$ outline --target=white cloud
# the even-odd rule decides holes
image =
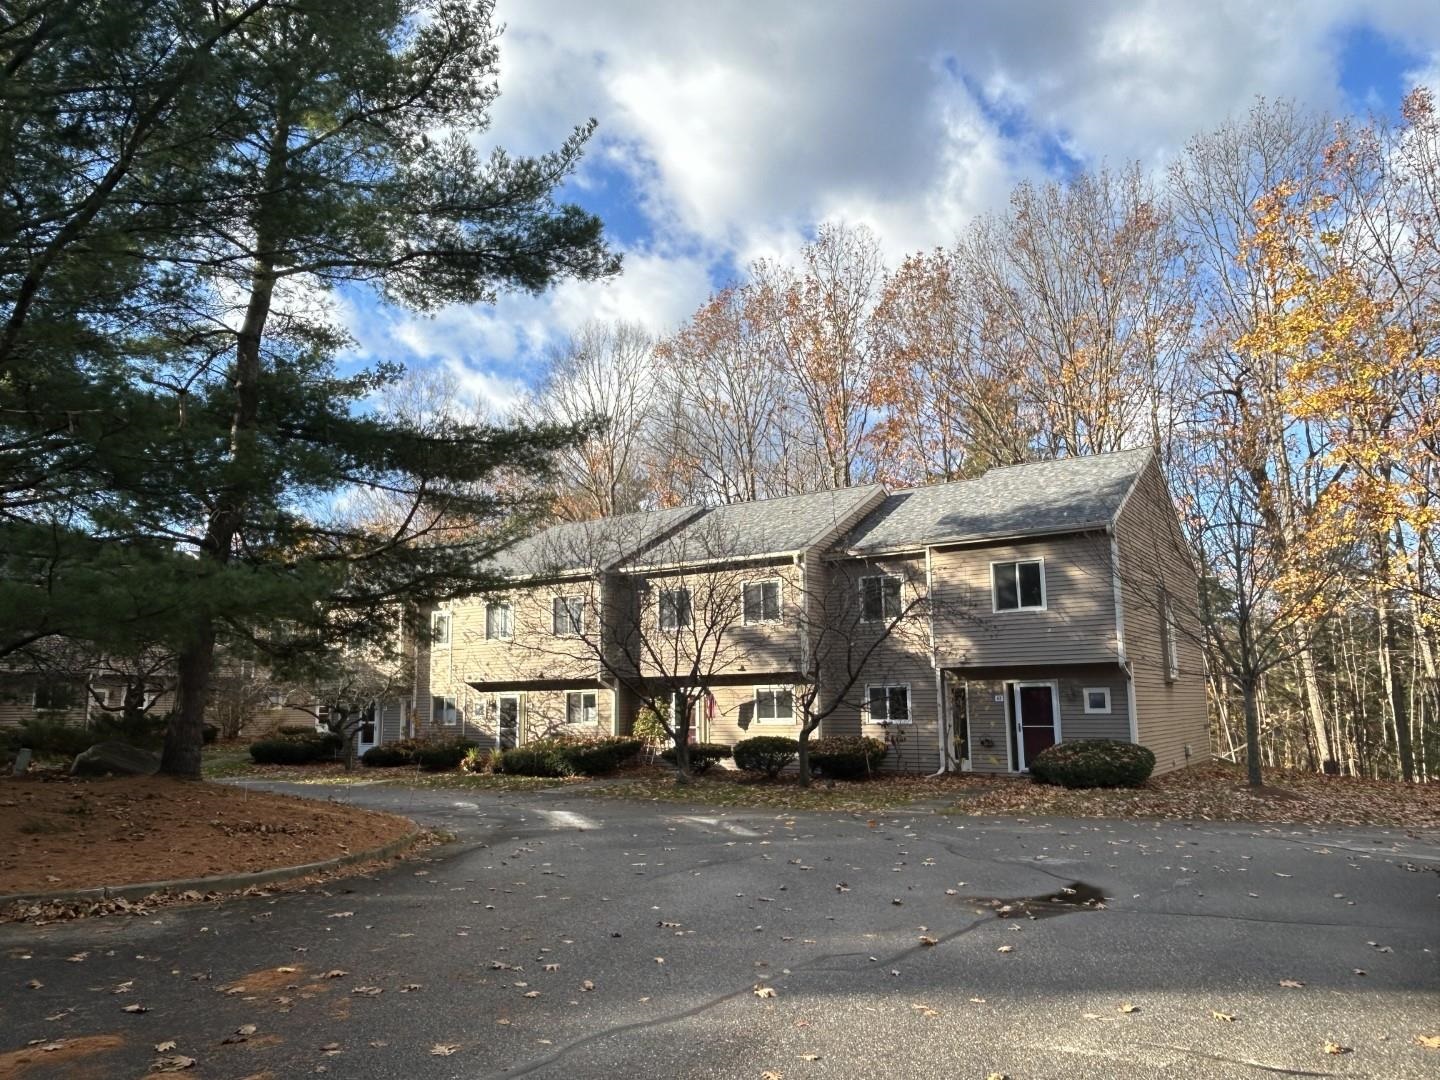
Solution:
[[[918,0],[881,9],[860,0],[795,0],[762,8],[740,0],[712,0],[703,6],[648,0],[500,0],[502,93],[487,140],[526,154],[554,148],[576,123],[594,115],[601,125],[586,162],[607,169],[607,183],[582,172],[577,187],[603,216],[616,169],[631,180],[631,214],[649,226],[650,238],[628,254],[623,277],[604,283],[565,283],[542,298],[506,297],[491,309],[455,309],[427,319],[359,315],[357,334],[369,351],[395,350],[462,369],[490,399],[500,400],[533,375],[535,355],[589,319],[630,319],[663,333],[692,311],[711,288],[712,270],[793,253],[822,219],[843,218],[871,226],[889,256],[945,243],[975,214],[1002,207],[1015,180],[1053,172],[1061,155],[1087,163],[1139,159],[1159,169],[1193,135],[1247,109],[1257,96],[1292,97],[1317,108],[1342,108],[1339,67],[1346,31],[1365,24],[1424,55],[1440,56],[1440,6],[1420,0],[1312,0],[1300,8],[1229,0],[1185,6],[1166,0],[1024,0],[962,5],[944,0]]]

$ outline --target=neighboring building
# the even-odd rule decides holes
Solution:
[[[993,469],[981,478],[888,493],[877,485],[711,508],[691,507],[553,527],[500,553],[496,566],[515,583],[507,592],[451,602],[430,613],[433,639],[416,652],[415,727],[502,748],[555,732],[628,732],[643,702],[663,699],[671,687],[698,687],[692,720],[698,739],[731,742],[750,735],[794,731],[809,686],[825,715],[821,734],[874,733],[893,744],[887,768],[1021,772],[1040,750],[1064,738],[1107,737],[1141,742],[1156,752],[1158,773],[1210,757],[1202,660],[1196,629],[1197,578],[1154,452],[1142,450]]]

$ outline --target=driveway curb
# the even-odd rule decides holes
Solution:
[[[74,901],[91,902],[112,899],[138,900],[156,893],[213,892],[230,892],[264,884],[271,884],[343,868],[354,864],[391,858],[409,849],[433,830],[418,829],[379,847],[318,862],[245,873],[150,882],[67,891],[0,895],[0,908],[21,904]]]

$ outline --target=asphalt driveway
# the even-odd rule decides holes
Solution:
[[[1440,1052],[1415,1041],[1440,1031],[1440,838],[1379,831],[1201,824],[973,819],[932,814],[774,814],[593,800],[567,792],[496,796],[379,786],[327,789],[269,786],[403,812],[456,833],[460,841],[435,857],[317,891],[40,927],[0,926],[0,1054],[0,1076],[139,1077],[157,1060],[179,1054],[196,1060],[186,1074],[215,1079],[328,1073],[344,1077],[714,1077],[718,1078],[1039,1077],[1440,1076]]]

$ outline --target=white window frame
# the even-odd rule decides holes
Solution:
[[[689,586],[676,586],[658,590],[657,619],[660,629],[666,631],[673,631],[687,629],[693,626],[693,598]],[[682,622],[677,618],[672,619],[667,626],[666,618],[667,598],[683,594],[684,598],[685,613],[686,619]],[[671,615],[679,615],[672,602],[670,608]]]
[[[435,704],[437,700],[442,702],[440,724],[445,727],[455,727],[460,726],[459,699],[451,695],[435,695],[431,694],[431,720],[432,724],[436,723],[435,710]]]
[[[904,578],[900,575],[882,572],[877,574],[865,575],[859,579],[860,623],[886,623],[899,618],[904,609],[903,600],[903,592]],[[877,618],[869,618],[866,613],[866,583],[871,580],[892,581],[897,582],[896,595],[897,610],[893,616],[885,614],[885,587],[881,586],[881,615]]]
[[[1048,610],[1048,590],[1045,560],[1043,556],[993,560],[989,563],[992,598],[992,613],[1001,614],[1006,613]],[[1038,564],[1040,572],[1040,585],[1041,601],[1039,605],[1026,605],[1022,602],[1019,578],[1019,565],[1029,563]],[[1013,608],[1000,608],[998,604],[998,585],[996,577],[996,567],[1002,565],[1014,565],[1016,569],[1016,592],[1017,606]]]
[[[556,595],[552,599],[552,634],[557,637],[572,638],[578,638],[583,636],[585,632],[588,605],[584,594],[569,593]],[[567,627],[565,630],[557,630],[555,624],[555,606],[556,602],[564,602]],[[579,602],[579,611],[578,628],[575,621],[570,616],[570,603],[573,599]]]
[[[1172,601],[1168,594],[1162,594],[1162,624],[1165,676],[1168,682],[1178,681],[1180,671],[1178,638],[1179,632]]]
[[[756,723],[771,726],[794,726],[796,722],[796,706],[793,686],[773,685],[771,686],[758,686],[753,688],[754,700],[754,718]],[[762,717],[760,703],[762,694],[774,695],[783,694],[788,694],[790,698],[790,707],[791,711],[789,717]]]
[[[572,723],[582,726],[589,724],[598,727],[599,723],[599,692],[593,688],[565,691],[565,725],[569,727]],[[575,721],[571,721],[570,699],[577,696],[581,698],[579,711],[580,719]],[[584,698],[587,694],[594,699],[593,710],[593,720],[586,720]]]
[[[1087,687],[1082,690],[1084,709],[1084,713],[1090,715],[1112,715],[1112,696],[1110,687]],[[1090,698],[1091,694],[1104,694],[1104,705],[1098,708],[1092,707]]]
[[[882,683],[866,683],[863,707],[865,722],[874,725],[908,725],[913,723],[913,694],[910,682],[886,682]],[[889,716],[889,691],[893,689],[904,689],[906,696],[906,717],[902,719],[894,719]],[[873,689],[884,689],[886,693],[887,716],[883,719],[876,720],[872,711]]]
[[[448,610],[433,612],[431,616],[431,642],[432,646],[447,648],[451,646],[453,626],[452,613]],[[444,629],[442,638],[440,629],[443,623]]]
[[[784,624],[784,583],[781,577],[773,576],[741,582],[741,604],[743,625]],[[777,606],[776,604],[777,615],[774,619],[764,617],[764,601],[762,592],[760,605],[761,617],[753,620],[749,618],[746,602],[746,590],[753,586],[764,586],[772,583],[776,586]]]
[[[512,640],[514,636],[514,604],[507,600],[487,601],[485,608],[485,640]],[[507,611],[506,623],[508,628],[508,633],[491,633],[491,609],[502,609]]]

